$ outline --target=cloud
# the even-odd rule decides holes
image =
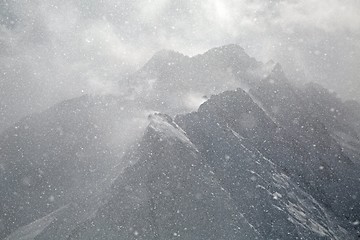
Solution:
[[[323,1],[309,0],[304,1],[282,1],[279,5],[279,12],[280,16],[277,23],[291,30],[295,27],[309,29],[322,30],[326,32],[333,33],[339,31],[360,31],[360,20],[359,15],[360,5],[358,1],[346,0],[347,1],[333,0]]]
[[[156,51],[164,48],[173,49],[191,55],[198,54],[212,47],[230,43],[237,43],[243,46],[249,54],[263,61],[273,59],[281,63],[289,77],[300,82],[312,80],[320,82],[329,87],[338,90],[344,98],[358,97],[357,93],[360,89],[359,73],[360,57],[360,2],[356,0],[203,0],[174,1],[168,0],[106,0],[102,1],[90,0],[41,0],[27,1],[4,0],[0,4],[0,126],[7,126],[26,114],[44,109],[59,101],[86,93],[98,94],[121,93],[126,83],[121,83],[122,76],[138,69]]]
[[[204,94],[196,92],[189,92],[185,97],[184,101],[185,105],[188,109],[190,111],[196,111],[202,103],[203,103],[207,100]]]

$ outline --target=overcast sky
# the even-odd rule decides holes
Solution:
[[[172,49],[191,55],[201,53],[210,48],[231,43],[236,43],[244,47],[249,54],[263,61],[274,60],[281,63],[289,77],[297,81],[317,81],[329,88],[336,90],[344,99],[360,98],[360,0],[179,0],[28,0],[0,0],[0,131],[25,115],[35,111],[39,111],[59,101],[86,93],[108,94],[114,91],[114,81],[118,81],[123,74],[134,71],[150,58],[153,53],[163,48]]]

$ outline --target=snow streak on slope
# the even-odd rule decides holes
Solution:
[[[266,66],[249,57],[239,46],[231,45],[210,50],[204,54],[190,58],[175,52],[164,51],[156,55],[141,70],[127,77],[130,89],[124,96],[84,97],[64,102],[45,112],[25,119],[0,138],[0,187],[7,193],[0,196],[0,213],[5,217],[5,231],[0,232],[0,239],[21,226],[10,237],[14,239],[22,237],[36,240],[87,239],[298,239],[353,239],[353,228],[358,226],[360,186],[358,178],[360,153],[357,149],[359,136],[360,116],[355,115],[357,104],[350,107],[327,92],[316,87],[298,89],[288,82],[279,65]],[[146,118],[149,113],[162,112],[174,115],[189,111],[190,102],[202,103],[198,111],[176,117],[174,122],[167,114],[153,114]],[[247,90],[222,91],[244,86]]]
[[[226,190],[221,186],[212,173],[211,168],[204,163],[183,131],[166,115],[156,115],[151,118],[151,122],[136,154],[140,155],[137,163],[125,170],[114,183],[111,196],[106,204],[98,212],[94,218],[80,225],[72,234],[70,239],[177,239],[245,239],[261,239],[259,235],[248,223],[236,207]]]

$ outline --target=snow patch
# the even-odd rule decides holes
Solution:
[[[195,150],[197,152],[198,152],[197,148],[195,146],[189,139],[186,135],[185,131],[174,122],[173,121],[170,117],[164,114],[154,114],[149,116],[150,122],[149,127],[153,129],[155,131],[160,134],[160,136],[166,139],[178,139]]]

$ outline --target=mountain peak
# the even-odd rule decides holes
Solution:
[[[272,73],[277,74],[278,73],[282,74],[283,72],[282,66],[278,63],[276,63],[272,71]]]
[[[153,73],[157,73],[161,69],[168,66],[180,64],[190,58],[189,57],[181,53],[171,50],[164,49],[155,53],[152,57],[145,65],[142,69],[142,71]]]
[[[226,45],[219,47],[213,48],[207,51],[204,55],[209,55],[222,56],[220,55],[227,56],[244,56],[249,57],[248,55],[242,47],[236,44],[228,44],[230,45]]]
[[[162,49],[154,54],[152,58],[156,59],[160,59],[177,58],[182,58],[186,57],[185,55],[176,51],[167,49]]]
[[[189,57],[183,54],[173,50],[162,49],[154,54],[152,58],[149,60],[148,64],[166,64],[177,63],[189,58]]]
[[[232,53],[239,52],[243,52],[245,53],[244,47],[243,49],[240,45],[236,44],[227,44],[229,45],[225,45],[211,49],[210,48],[209,53],[210,51],[221,52],[234,52]]]
[[[287,79],[284,72],[282,67],[281,64],[277,63],[276,63],[272,69],[268,77],[268,78],[273,80],[282,81]]]

